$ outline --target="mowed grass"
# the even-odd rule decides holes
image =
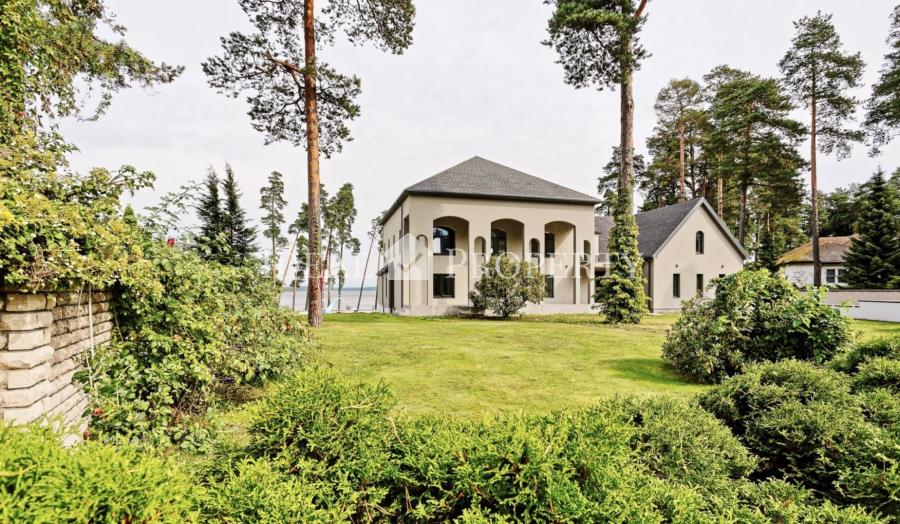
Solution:
[[[500,320],[398,317],[375,314],[339,314],[328,316],[324,328],[314,333],[324,360],[349,376],[367,382],[385,382],[395,394],[403,411],[409,414],[448,414],[474,418],[510,410],[545,412],[560,408],[589,406],[601,398],[619,395],[645,395],[664,394],[687,398],[703,390],[705,386],[687,383],[660,356],[666,330],[678,315],[649,316],[638,326],[612,326],[601,323],[597,315],[572,315]],[[863,339],[900,333],[900,324],[877,322],[854,322],[854,327]]]

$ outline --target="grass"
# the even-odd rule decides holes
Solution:
[[[508,410],[547,412],[558,408],[587,406],[604,397],[619,395],[646,395],[661,394],[690,397],[706,388],[681,379],[659,355],[666,331],[677,315],[648,316],[639,326],[610,326],[601,323],[596,315],[567,315],[525,318],[506,321],[473,319],[413,318],[371,314],[339,314],[329,316],[324,327],[315,334],[325,360],[355,379],[372,382],[385,381],[396,395],[403,410],[410,414],[448,414],[475,418]],[[900,324],[855,320],[854,327],[863,339],[900,333]]]

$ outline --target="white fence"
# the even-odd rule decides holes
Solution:
[[[900,290],[862,290],[840,289],[830,289],[827,294],[826,301],[830,304],[837,306],[843,305],[847,306],[846,311],[847,316],[856,319],[896,322],[900,322]]]

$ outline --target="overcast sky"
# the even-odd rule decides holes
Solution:
[[[414,44],[404,55],[394,56],[366,47],[339,46],[322,54],[334,68],[362,78],[361,116],[350,125],[354,138],[340,154],[321,163],[322,180],[330,191],[347,181],[355,184],[359,215],[357,232],[361,239],[372,218],[389,206],[403,188],[475,155],[483,157],[590,194],[596,194],[596,179],[618,141],[618,92],[575,89],[565,85],[553,51],[541,45],[550,9],[539,0],[418,0]],[[108,6],[128,29],[127,40],[152,59],[185,66],[185,73],[172,84],[150,90],[134,89],[117,95],[108,113],[97,122],[68,122],[63,133],[81,149],[72,162],[79,170],[128,164],[157,173],[156,192],[145,191],[135,199],[138,206],[154,203],[159,195],[192,180],[201,180],[210,164],[220,170],[226,161],[235,168],[251,217],[258,219],[259,190],[271,170],[285,174],[291,219],[306,196],[305,151],[285,144],[263,145],[263,136],[251,129],[245,102],[224,97],[208,87],[200,65],[205,58],[220,53],[219,37],[247,26],[236,0],[157,0],[150,2],[107,0]],[[635,141],[640,153],[655,123],[653,104],[657,93],[671,78],[699,78],[717,64],[726,64],[764,75],[777,76],[777,62],[788,48],[793,31],[792,21],[819,9],[834,14],[834,22],[847,50],[860,51],[867,64],[861,98],[866,98],[882,64],[893,0],[653,0],[648,7],[649,18],[640,37],[651,54],[635,77]],[[819,156],[820,185],[826,190],[867,179],[879,164],[891,171],[900,165],[900,141],[896,141],[874,160],[859,146],[848,161]],[[805,122],[809,118],[800,111],[795,117]]]

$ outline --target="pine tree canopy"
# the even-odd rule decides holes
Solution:
[[[884,64],[880,72],[880,78],[873,87],[873,92],[866,105],[866,116],[865,125],[868,131],[874,155],[878,154],[881,147],[890,142],[900,130],[900,4],[893,9],[889,35],[887,39],[889,50],[885,57]]]
[[[885,180],[883,171],[879,170],[863,188],[862,209],[857,227],[858,235],[853,241],[845,258],[846,280],[851,287],[863,289],[878,289],[900,285],[900,255],[900,219],[897,196],[893,188]]]

